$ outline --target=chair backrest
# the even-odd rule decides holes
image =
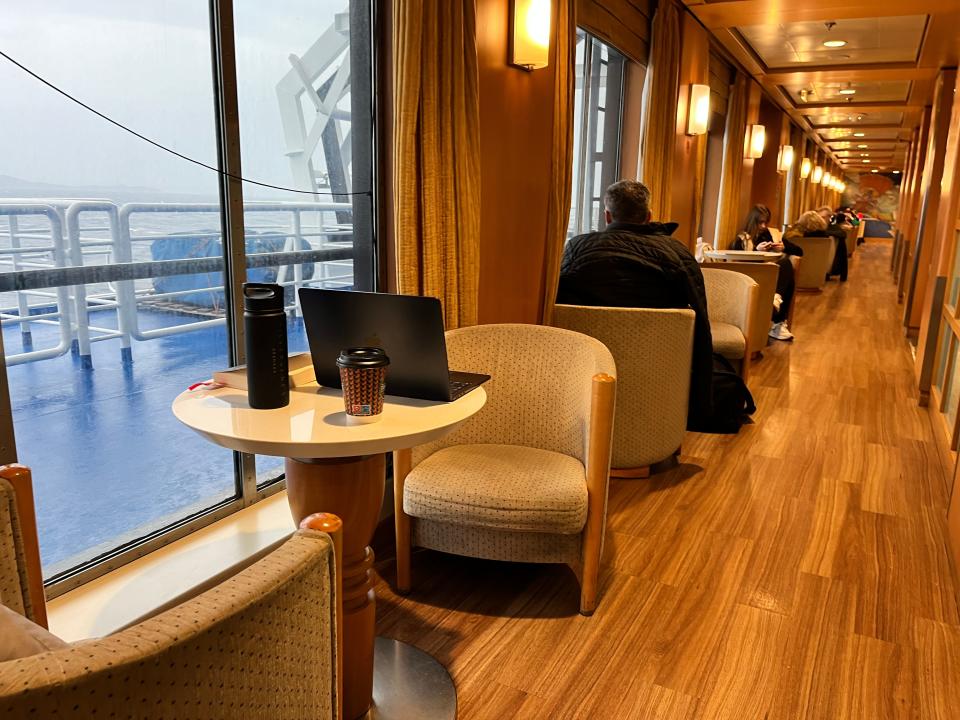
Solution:
[[[238,720],[249,717],[334,718],[337,708],[335,563],[333,545],[327,534],[302,529],[274,552],[214,588],[160,615],[104,638],[77,643],[68,648],[0,663],[0,708],[6,716],[76,718],[108,717],[144,720],[177,717],[201,717],[211,720]]]
[[[857,227],[850,225],[846,225],[846,249],[848,257],[853,256],[857,248],[857,240],[859,231]]]
[[[796,279],[796,286],[800,289],[819,289],[823,287],[826,281],[826,276],[832,266],[836,243],[834,237],[805,236],[791,239],[794,243],[802,248],[804,252],[798,275]]]
[[[748,339],[748,349],[750,353],[759,352],[766,346],[773,310],[773,303],[780,268],[774,263],[729,262],[723,264],[722,268],[740,273],[753,279],[759,285],[753,308],[750,333]]]
[[[557,326],[589,335],[606,345],[616,362],[618,387],[612,458],[612,468],[642,468],[667,458],[681,445],[686,428],[690,384],[695,312],[690,309],[653,309],[579,306],[557,304],[554,313],[554,322]]]
[[[751,316],[749,309],[751,293],[756,284],[753,279],[733,270],[725,269],[727,264],[723,263],[715,267],[702,269],[707,300],[707,310],[711,321],[731,324],[741,329],[745,337],[749,335]]]
[[[493,378],[485,384],[487,399],[485,407],[441,440],[414,448],[412,460],[414,466],[442,447],[463,444],[508,444],[546,449],[575,457],[586,463],[585,448],[589,430],[592,377],[598,373],[617,374],[611,353],[599,341],[581,334],[559,328],[521,324],[495,324],[463,328],[446,332],[448,360],[451,370],[486,373]]]

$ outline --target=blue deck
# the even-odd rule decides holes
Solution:
[[[176,421],[169,408],[174,397],[195,381],[209,378],[213,371],[227,366],[226,329],[219,326],[133,344],[133,364],[122,364],[119,339],[92,344],[93,369],[83,369],[78,357],[69,355],[8,367],[8,373],[19,460],[33,469],[42,561],[47,576],[164,525],[177,518],[235,494],[231,452],[212,445]],[[139,319],[141,330],[191,322],[194,318],[140,308]],[[55,326],[33,325],[33,345],[37,350],[57,343]],[[8,356],[24,350],[18,325],[3,328],[5,349]],[[290,351],[306,350],[306,341],[301,319],[289,322]],[[116,327],[114,311],[92,313],[91,323],[101,327]],[[257,475],[278,467],[282,460],[258,456]]]

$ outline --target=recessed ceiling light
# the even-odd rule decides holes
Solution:
[[[838,91],[840,95],[852,95],[856,94],[856,90],[852,88],[845,88]]]
[[[899,170],[892,170],[893,174],[899,174],[902,172]]]
[[[859,144],[856,146],[860,149],[864,149],[868,147],[868,145],[866,144]]]
[[[857,132],[853,134],[855,138],[856,137],[865,137],[865,133],[861,132]]]
[[[847,45],[847,41],[837,39],[839,40],[828,40],[823,42],[823,47],[834,48],[838,48],[843,47]]]
[[[861,162],[866,163],[870,163],[870,160],[869,159],[865,159]]]
[[[875,168],[871,170],[871,173],[878,173],[879,171],[879,170]]]

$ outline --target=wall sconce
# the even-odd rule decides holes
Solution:
[[[789,171],[793,164],[794,160],[794,148],[790,145],[781,145],[778,156],[778,172],[785,173]]]
[[[832,177],[829,172],[825,172],[821,179],[821,184],[826,187],[830,187]]]
[[[707,132],[710,113],[710,85],[690,84],[688,112],[686,133],[693,136],[705,134]]]
[[[765,145],[765,126],[758,124],[750,125],[750,135],[749,148],[747,158],[758,159],[763,156]]]
[[[812,161],[808,158],[803,158],[800,168],[800,175],[801,179],[807,179],[810,175],[812,168]]]
[[[818,184],[821,182],[824,172],[823,168],[818,165],[813,168],[812,174],[810,179],[813,184]]]
[[[551,32],[552,0],[512,0],[510,43],[510,63],[527,71],[547,67]]]

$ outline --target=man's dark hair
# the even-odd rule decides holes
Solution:
[[[650,220],[650,191],[646,186],[637,181],[623,180],[609,186],[606,190],[604,196],[604,204],[615,222],[622,222],[643,224]]]

